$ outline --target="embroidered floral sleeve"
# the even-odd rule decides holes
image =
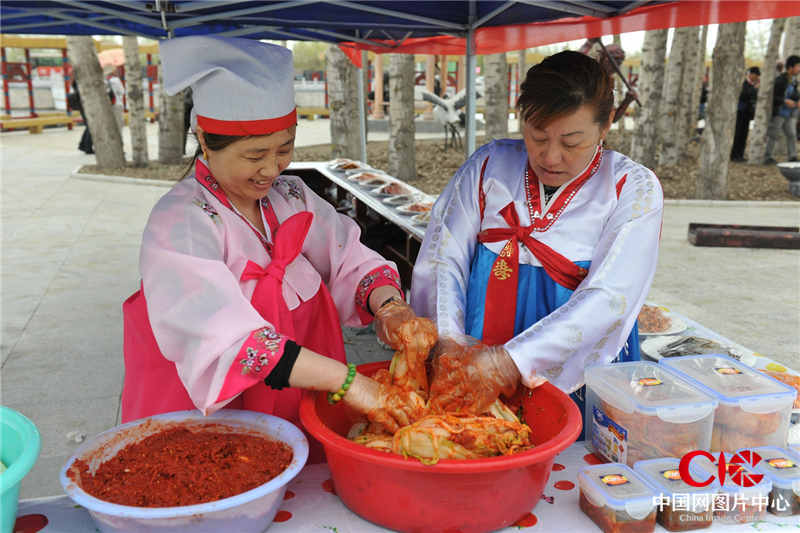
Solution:
[[[223,402],[232,398],[248,388],[265,379],[282,357],[285,345],[289,338],[276,332],[272,327],[268,326],[254,331],[243,343],[228,372],[216,403]]]
[[[371,271],[364,276],[359,283],[357,288],[355,298],[356,308],[363,325],[369,324],[374,318],[368,307],[369,296],[373,290],[379,287],[389,285],[401,290],[399,274],[393,269],[387,266],[382,266]]]

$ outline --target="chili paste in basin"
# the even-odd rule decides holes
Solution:
[[[232,433],[223,426],[212,424],[194,425],[190,428],[178,426],[167,427],[136,442],[128,444],[112,457],[98,466],[94,472],[85,459],[77,459],[67,475],[86,492],[99,499],[116,504],[140,507],[172,507],[192,505],[223,499],[254,489],[281,474],[292,463],[293,451],[287,444],[252,433]]]

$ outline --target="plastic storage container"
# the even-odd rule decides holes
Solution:
[[[724,355],[706,354],[662,359],[659,364],[677,371],[688,380],[709,394],[718,399],[719,405],[715,415],[710,451],[732,452],[739,449],[763,446],[785,446],[793,402],[797,393],[795,389]]]
[[[755,470],[763,474],[772,481],[772,490],[770,494],[768,510],[772,513],[781,516],[800,515],[800,454],[788,449],[769,446],[750,449],[761,457],[761,461],[755,464]]]
[[[581,510],[588,516],[606,533],[625,531],[640,533],[654,532],[656,519],[656,503],[657,493],[628,466],[620,463],[611,463],[585,467],[578,473],[579,503]]]
[[[345,437],[354,421],[361,418],[341,402],[334,405],[328,404],[325,394],[306,392],[301,400],[300,417],[306,429],[323,444],[337,494],[348,508],[365,519],[393,530],[421,532],[438,531],[458,531],[465,533],[492,531],[512,525],[540,502],[556,456],[576,441],[581,429],[581,416],[577,405],[564,393],[550,383],[545,383],[523,398],[523,418],[532,429],[533,449],[505,456],[465,460],[442,460],[434,465],[426,465],[416,460],[375,450],[351,441]],[[359,365],[359,372],[368,376],[389,365],[388,361]]]
[[[747,524],[764,519],[768,505],[769,495],[772,489],[772,483],[766,476],[762,476],[748,465],[749,455],[740,456],[741,462],[737,464],[738,469],[728,470],[723,484],[719,483],[718,453],[713,461],[701,456],[693,458],[689,466],[690,471],[695,479],[699,482],[705,481],[709,476],[713,478],[713,486],[719,487],[713,507],[714,520],[727,524]],[[733,454],[725,453],[725,458],[729,467],[732,463]]]
[[[16,411],[4,406],[0,406],[0,459],[7,468],[0,476],[0,533],[11,533],[15,523],[19,494],[20,482],[33,466],[40,452],[41,442],[39,432],[35,426],[28,418]]]
[[[99,531],[106,533],[138,532],[159,533],[215,533],[219,532],[260,533],[269,527],[283,500],[287,485],[302,469],[308,457],[308,442],[304,434],[290,422],[274,416],[250,411],[225,409],[205,417],[198,410],[166,413],[123,424],[100,434],[81,445],[61,470],[60,481],[67,495],[76,503],[86,508],[95,521]],[[276,477],[255,488],[228,498],[195,505],[172,507],[134,507],[107,502],[89,495],[67,475],[77,457],[83,459],[93,468],[113,457],[125,446],[165,429],[178,425],[187,427],[200,426],[207,424],[228,427],[232,433],[259,434],[285,443],[292,448],[293,458],[288,467]]]
[[[715,487],[693,487],[681,479],[679,471],[680,459],[668,457],[637,462],[634,466],[634,471],[642,477],[661,498],[657,510],[657,520],[659,524],[669,531],[685,531],[705,528],[712,526],[713,514],[712,505],[714,496],[717,491]]]
[[[637,461],[668,456],[679,457],[690,451],[709,448],[716,400],[702,392],[670,370],[655,363],[639,361],[587,367],[585,372],[586,392],[586,442],[597,456],[609,462],[622,462],[631,466]]]

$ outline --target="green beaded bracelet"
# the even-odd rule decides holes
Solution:
[[[328,391],[327,398],[329,404],[333,405],[340,401],[345,395],[349,389],[356,375],[356,366],[352,363],[347,363],[348,370],[347,377],[339,390],[334,393]]]

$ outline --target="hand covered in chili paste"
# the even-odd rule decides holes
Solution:
[[[410,306],[399,297],[382,306],[375,314],[376,320],[375,325],[376,333],[379,340],[395,350],[400,349],[401,342],[400,329],[402,325],[416,318],[416,314]]]
[[[430,389],[429,406],[433,412],[444,413],[461,413],[479,415],[485,413],[500,394],[511,397],[514,393],[520,380],[520,373],[507,351],[501,346],[488,346],[470,338],[460,340],[442,339],[434,350],[433,373]]]
[[[381,383],[363,375],[357,374],[343,401],[354,409],[365,414],[370,421],[381,425],[391,433],[396,432],[399,428],[413,423],[425,414],[425,401],[416,392],[405,390],[387,383]]]

